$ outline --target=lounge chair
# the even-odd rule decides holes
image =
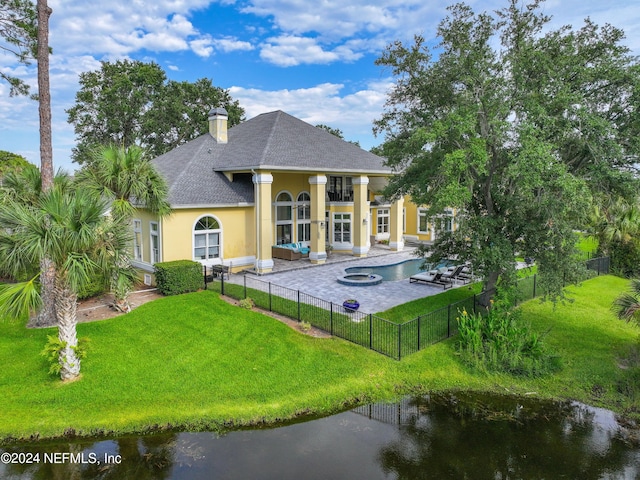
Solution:
[[[464,284],[471,280],[463,273],[467,265],[460,265],[451,270],[450,270],[443,274],[443,278],[450,281],[455,282],[459,281]]]
[[[432,274],[424,272],[425,273],[420,273],[413,275],[409,277],[410,283],[430,282],[436,274]]]
[[[423,273],[415,274],[409,278],[410,283],[421,283],[438,285],[443,287],[443,289],[451,288],[453,286],[453,282],[444,278],[443,277],[444,273],[438,272],[434,274]]]
[[[473,271],[472,271],[471,267],[467,264],[466,264],[463,269],[461,273],[457,277],[462,280],[464,284],[471,283],[474,279]]]

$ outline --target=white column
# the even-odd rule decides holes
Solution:
[[[354,211],[352,228],[353,256],[365,257],[369,250],[369,240],[367,235],[369,218],[368,219],[369,208],[369,204],[367,196],[367,187],[369,180],[367,176],[361,176],[357,177],[353,177],[352,182],[354,190]]]
[[[271,185],[273,182],[273,176],[269,173],[256,173],[253,177],[255,188],[255,204],[256,226],[256,259],[255,268],[258,273],[269,273],[273,268],[274,264],[271,253],[271,249],[273,241],[273,225],[272,216]]]
[[[403,216],[404,198],[401,197],[392,204],[390,210],[389,229],[390,227],[390,238],[389,245],[392,251],[400,251],[404,249],[403,232]]]
[[[325,232],[328,227],[325,223],[325,211],[326,205],[325,201],[327,177],[324,175],[313,175],[309,179],[311,198],[311,242],[309,255],[310,263],[319,264],[325,263],[327,256],[326,251]]]

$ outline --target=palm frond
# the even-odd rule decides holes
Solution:
[[[170,207],[166,199],[168,195],[168,188],[162,176],[157,172],[142,148],[134,145],[126,148],[113,146],[105,147],[93,152],[91,161],[77,174],[78,181],[86,188],[112,201],[112,214],[118,217],[131,218],[135,210],[134,205],[140,205],[161,216],[170,214]]]
[[[0,318],[20,319],[24,319],[33,311],[37,310],[41,304],[41,300],[39,288],[36,282],[37,276],[26,282],[4,285],[0,286]]]
[[[640,300],[635,296],[628,293],[624,293],[617,298],[614,302],[612,308],[617,316],[619,318],[628,322],[635,319],[638,320],[638,315],[640,312]]]

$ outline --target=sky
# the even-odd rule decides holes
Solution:
[[[366,149],[381,144],[385,138],[373,135],[372,122],[382,115],[387,94],[394,81],[390,71],[373,63],[393,41],[411,42],[414,35],[419,34],[436,45],[436,26],[446,15],[447,2],[427,0],[177,0],[48,0],[53,12],[50,21],[50,78],[52,102],[53,156],[55,167],[71,171],[78,167],[69,160],[76,137],[64,111],[74,105],[81,72],[100,70],[100,61],[135,60],[160,64],[169,79],[194,82],[201,78],[210,78],[214,85],[228,90],[245,110],[247,119],[266,112],[282,110],[311,124],[325,124],[343,131],[345,139],[358,142]],[[626,31],[625,43],[636,55],[640,54],[640,2],[636,0],[547,0],[542,11],[552,17],[551,28],[569,25],[580,28],[587,16],[600,25],[609,23]],[[39,165],[38,102],[23,97],[10,97],[8,85],[0,81],[0,149],[16,153]],[[37,91],[36,65],[19,65],[12,56],[0,53],[0,70],[25,80]],[[494,11],[508,5],[506,0],[471,0],[466,2],[477,12]]]

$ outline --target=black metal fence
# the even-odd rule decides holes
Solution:
[[[597,272],[598,276],[602,274],[608,274],[610,269],[610,257],[601,257],[588,259],[586,263],[587,269],[593,271]]]
[[[494,292],[487,291],[471,296],[442,308],[424,314],[401,324],[390,321],[375,315],[347,309],[340,305],[313,296],[303,292],[249,276],[245,274],[242,283],[226,282],[223,275],[219,275],[221,293],[238,300],[249,298],[260,308],[283,315],[301,322],[306,322],[333,335],[360,345],[397,360],[457,334],[457,317],[464,311],[476,313],[485,310]],[[541,295],[542,291],[538,287],[538,276],[535,274],[518,280],[518,298],[516,302],[529,300]],[[609,257],[588,259],[587,269],[594,272],[592,276],[609,273]],[[214,279],[205,273],[205,285]]]

